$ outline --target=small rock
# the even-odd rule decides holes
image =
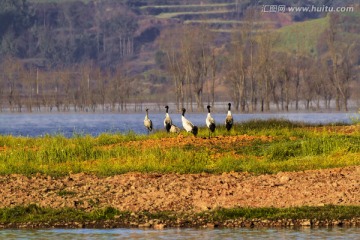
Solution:
[[[285,175],[281,177],[280,177],[279,181],[280,179],[280,183],[284,184],[288,182],[289,180],[290,182],[290,177]]]
[[[155,224],[154,227],[154,229],[161,230],[165,228],[166,226],[166,224]]]
[[[141,224],[138,225],[139,228],[147,228],[151,227],[151,224],[148,222]]]
[[[207,228],[211,228],[212,229],[218,227],[218,223],[207,223],[206,227],[207,225]]]
[[[311,224],[310,220],[305,220],[301,222],[300,225],[303,226],[311,226]]]

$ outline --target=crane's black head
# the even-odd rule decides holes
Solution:
[[[232,109],[231,108],[231,103],[228,103],[228,110]]]
[[[182,113],[183,117],[186,111],[186,109],[184,108],[182,108]]]
[[[149,109],[148,108],[144,109],[146,110],[147,113]]]
[[[167,105],[164,107],[167,109],[170,107]]]
[[[207,105],[208,112],[210,113],[210,110],[211,106],[209,105]]]

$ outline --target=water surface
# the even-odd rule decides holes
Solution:
[[[0,114],[0,134],[5,135],[28,136],[41,136],[47,134],[62,134],[68,137],[78,134],[89,134],[95,136],[105,132],[118,132],[125,133],[132,131],[138,134],[146,134],[147,132],[143,124],[145,114],[69,114],[48,113],[38,114]],[[351,123],[351,118],[355,113],[283,113],[279,114],[233,114],[234,122],[242,122],[254,119],[269,119],[273,118],[282,119],[287,119],[291,121],[297,121],[309,123],[320,123],[324,124],[333,123]],[[185,116],[196,125],[201,126],[205,126],[206,114],[190,114]],[[150,119],[152,120],[155,130],[162,130],[163,126],[164,114],[150,114]],[[173,123],[181,128],[181,115],[177,113],[171,113]],[[218,125],[223,124],[226,116],[225,114],[212,114]]]
[[[84,239],[92,240],[99,239],[172,239],[176,240],[187,239],[219,239],[223,240],[230,239],[335,239],[360,239],[360,228],[343,228],[337,227],[335,228],[301,228],[297,229],[281,228],[263,228],[255,229],[240,228],[234,229],[174,229],[157,230],[149,229],[56,229],[34,230],[0,230],[0,238],[3,239]]]

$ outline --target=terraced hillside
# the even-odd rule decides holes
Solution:
[[[219,29],[220,28],[227,28],[235,26],[241,24],[240,17],[240,9],[237,4],[233,1],[225,3],[222,1],[188,1],[183,4],[161,5],[148,5],[140,7],[142,14],[148,15],[160,19],[176,19],[187,24],[201,24],[205,23],[210,25],[213,28]]]

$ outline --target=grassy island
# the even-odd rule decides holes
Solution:
[[[346,125],[336,124],[316,126],[282,120],[255,120],[238,124],[228,133],[225,128],[219,127],[210,139],[206,128],[200,128],[198,137],[194,137],[183,132],[178,135],[168,134],[164,131],[158,131],[149,135],[106,133],[96,136],[77,134],[68,139],[60,134],[35,137],[0,136],[0,180],[4,186],[0,210],[0,227],[98,227],[135,226],[139,227],[192,226],[223,227],[240,226],[292,226],[303,225],[320,226],[339,225],[360,226],[360,208],[358,200],[359,182],[356,177],[360,175],[360,124]],[[243,205],[235,199],[233,203],[225,203],[241,189],[242,181],[256,181],[250,193],[263,188],[289,189],[296,184],[302,174],[320,189],[334,188],[334,193],[343,185],[353,187],[342,195],[336,196],[338,201],[327,199],[328,192],[307,193],[299,186],[304,201],[317,193],[321,198],[302,206],[284,193],[284,204],[279,204],[280,198],[273,203],[267,203],[260,193],[258,200],[254,194],[253,206],[249,203]],[[195,189],[198,179],[220,178],[213,183],[209,180],[209,189],[201,187]],[[135,206],[131,205],[130,197],[135,195],[141,188],[143,200]],[[176,179],[167,184],[154,187],[153,179],[159,179],[163,177]],[[104,189],[94,187],[97,181],[104,182],[113,179]],[[214,202],[203,206],[201,202],[207,198],[214,198]],[[227,186],[222,189],[208,190],[220,183]],[[177,208],[176,203],[190,199],[190,205],[184,204]],[[168,197],[173,200],[167,205],[161,200]],[[136,185],[141,177],[145,179],[143,185]],[[351,173],[348,180],[342,169]],[[130,182],[117,178],[127,176]],[[154,201],[150,206],[146,207],[146,201]],[[88,180],[88,176],[97,179],[92,182]],[[156,194],[155,200],[147,199]],[[271,180],[260,180],[261,176]],[[265,181],[270,181],[269,185],[261,183]],[[32,186],[39,183],[39,189]],[[102,199],[107,194],[114,194]],[[21,201],[22,195],[27,196]],[[222,198],[224,204],[219,203]]]

